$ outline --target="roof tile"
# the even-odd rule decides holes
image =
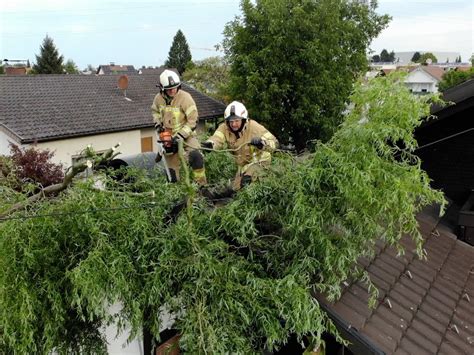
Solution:
[[[386,334],[381,330],[386,326],[381,322],[369,322],[364,328],[364,334],[368,335],[372,339],[373,339],[382,350],[388,353],[393,353],[397,346],[398,340],[391,336]],[[381,328],[382,325],[382,329]]]
[[[438,348],[438,344],[432,341],[432,339],[426,337],[426,335],[421,333],[416,329],[410,326],[406,333],[406,338],[410,339],[411,341],[417,345],[418,350],[412,353],[415,354],[419,354],[423,352],[423,351],[427,351],[431,354],[435,354]]]
[[[449,228],[436,224],[438,219],[436,210],[431,210],[426,217],[426,211],[418,216],[421,232],[425,241],[423,246],[427,253],[427,260],[419,260],[415,253],[415,243],[407,236],[402,237],[401,244],[408,249],[406,255],[399,256],[396,249],[391,246],[385,247],[379,242],[376,249],[380,251],[372,261],[366,260],[360,264],[365,265],[371,279],[379,291],[377,308],[370,310],[367,305],[368,299],[367,286],[358,281],[349,286],[349,290],[335,303],[334,308],[344,310],[344,318],[357,319],[359,332],[387,353],[411,354],[458,353],[474,354],[474,262],[474,248],[458,241]]]
[[[474,342],[470,341],[470,337],[469,333],[466,333],[462,328],[458,327],[456,328],[459,330],[459,334],[457,333],[455,329],[451,329],[446,332],[446,334],[445,339],[450,343],[454,345],[459,348],[467,354],[473,354],[474,352]]]

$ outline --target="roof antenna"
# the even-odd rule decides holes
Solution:
[[[127,75],[121,75],[118,80],[118,88],[122,90],[125,98],[128,99],[127,97],[126,90],[128,87],[129,82],[128,77]]]

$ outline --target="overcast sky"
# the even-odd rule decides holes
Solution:
[[[109,0],[0,0],[0,59],[28,59],[33,62],[45,35],[52,37],[60,53],[67,59],[71,59],[83,70],[89,63],[95,67],[112,62],[131,65],[137,67],[162,65],[166,59],[173,38],[177,30],[181,29],[187,38],[194,60],[218,54],[212,48],[223,39],[222,32],[226,23],[240,13],[239,0]],[[473,0],[380,0],[377,12],[391,15],[393,19],[389,26],[373,43],[371,47],[378,54],[384,47],[389,51],[440,51],[459,52],[466,62],[473,52]]]

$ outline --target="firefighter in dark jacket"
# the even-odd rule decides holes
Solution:
[[[274,135],[269,132],[266,128],[254,120],[250,119],[246,108],[242,103],[235,101],[227,106],[224,114],[225,122],[220,125],[212,136],[206,141],[202,143],[202,148],[222,149],[226,143],[228,148],[232,150],[238,169],[237,173],[235,177],[233,187],[237,190],[255,180],[262,172],[265,166],[269,165],[271,161],[271,153],[276,149],[278,142]]]
[[[174,72],[170,70],[164,70],[160,77],[160,93],[156,95],[151,108],[156,127],[160,140],[164,142],[164,147],[166,151],[165,158],[169,168],[172,182],[179,181],[179,174],[180,164],[178,152],[178,140],[184,140],[185,154],[193,171],[194,180],[201,186],[206,185],[206,179],[203,156],[199,150],[200,146],[199,142],[194,131],[198,122],[198,113],[196,105],[193,99],[189,93],[181,89],[180,77]],[[161,160],[161,156],[157,156],[157,161]]]

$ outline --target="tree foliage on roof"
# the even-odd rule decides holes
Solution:
[[[443,201],[442,193],[430,188],[428,176],[420,169],[420,161],[413,153],[417,146],[412,132],[429,114],[429,101],[437,97],[411,95],[400,76],[391,75],[356,85],[351,100],[353,106],[337,133],[326,143],[318,142],[316,152],[299,157],[278,153],[265,178],[240,191],[231,203],[216,209],[198,196],[185,171],[183,183],[166,185],[162,176],[151,178],[142,171],[126,170],[124,180],[116,181],[105,173],[102,178],[106,190],[98,190],[94,181],[77,182],[57,198],[32,205],[0,224],[0,347],[22,353],[76,352],[83,353],[104,351],[104,342],[99,332],[100,326],[111,320],[117,321],[122,329],[127,324],[131,326],[132,336],[139,335],[144,327],[157,337],[160,325],[159,315],[163,306],[175,315],[175,326],[181,333],[180,348],[190,353],[256,353],[277,348],[293,333],[299,338],[310,335],[317,345],[324,331],[337,333],[312,295],[311,290],[323,291],[332,299],[339,297],[341,281],[367,277],[356,266],[357,258],[372,253],[375,241],[380,238],[400,248],[399,240],[406,232],[413,236],[422,255],[421,240],[415,215],[424,205]],[[211,152],[207,159],[216,159],[208,167],[216,169],[220,179],[230,179],[233,172],[226,168],[229,156]],[[107,313],[107,306],[121,301],[122,308],[115,316]],[[173,207],[185,198],[187,208],[175,216]]]
[[[389,19],[387,15],[378,15],[375,11],[376,3],[372,1],[370,6],[358,1],[332,0],[287,0],[283,1],[243,0],[241,4],[243,15],[226,25],[223,45],[231,65],[230,93],[233,99],[244,101],[252,118],[262,122],[284,143],[293,142],[299,149],[303,148],[308,140],[316,138],[328,140],[341,122],[344,109],[355,80],[367,67],[367,49],[372,40],[387,26]]]
[[[442,78],[438,85],[438,89],[443,92],[450,88],[460,84],[468,80],[474,79],[474,68],[472,67],[467,71],[451,70],[445,73]]]
[[[63,56],[59,54],[57,49],[52,38],[46,35],[40,48],[40,54],[36,56],[36,64],[33,65],[33,72],[36,74],[63,74],[64,70],[63,63]]]
[[[164,65],[169,68],[176,68],[181,75],[183,74],[186,68],[192,60],[192,58],[188,43],[182,31],[178,30],[174,38],[168,54],[168,57]]]

